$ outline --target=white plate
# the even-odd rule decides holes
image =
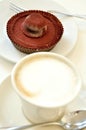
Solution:
[[[9,8],[9,2],[4,0],[2,0],[4,1],[0,3],[0,55],[6,59],[15,63],[18,61],[27,54],[21,52],[16,49],[10,41],[6,33],[6,24],[8,20],[14,13],[15,12],[12,12]],[[63,19],[62,16],[57,15],[63,24],[64,30],[63,36],[62,37],[60,41],[55,47],[52,51],[51,49],[52,52],[58,53],[62,55],[66,55],[65,56],[69,54],[74,47],[76,43],[77,37],[78,32],[76,24],[72,18],[67,18]],[[52,0],[45,0],[47,1],[41,0],[35,0],[39,3],[35,4],[33,4],[33,0],[26,0],[26,2],[21,1],[22,0],[17,1],[15,0],[14,3],[17,4],[20,6],[24,8],[24,7],[27,8],[27,6],[25,5],[28,5],[28,8],[31,9],[42,9],[44,10],[55,9],[67,11],[64,8],[59,5],[56,1]],[[20,1],[21,4],[19,5],[19,1]],[[25,4],[25,3],[29,2],[27,3],[29,4]]]
[[[12,88],[11,80],[10,76],[9,76],[5,78],[0,85],[0,127],[3,126],[13,126],[26,124],[30,124],[31,123],[27,120],[26,119],[23,114],[22,109],[21,103],[18,96],[16,94]],[[60,128],[62,127],[55,125],[57,126],[50,126],[37,128],[37,130],[53,130],[51,129],[56,130],[63,130],[63,128]],[[31,127],[30,129],[32,129]]]
[[[0,86],[0,127],[3,126],[13,126],[26,124],[30,124],[30,123],[24,116],[22,110],[22,106],[19,98],[14,91],[12,87],[11,78],[9,74],[1,83]],[[80,93],[76,99],[77,100],[75,100],[68,106],[67,111],[67,112],[70,111],[82,109],[86,110],[86,94],[85,92],[86,90],[82,89]],[[37,130],[63,130],[63,128],[60,128],[62,127],[55,125],[57,126],[52,126],[48,127],[50,126],[45,127],[41,127],[38,129],[37,127]]]

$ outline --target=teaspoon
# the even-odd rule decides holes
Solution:
[[[62,127],[66,130],[78,130],[82,129],[86,127],[86,110],[76,110],[78,111],[69,112],[68,114],[64,115],[60,122],[56,121],[49,122],[45,122],[34,124],[24,125],[20,126],[8,127],[0,127],[1,130],[24,130],[28,128],[35,127],[39,127],[44,126],[48,125],[46,126],[51,125],[58,125]]]

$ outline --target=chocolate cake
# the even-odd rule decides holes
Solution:
[[[38,10],[30,10],[26,11],[18,13],[10,18],[7,23],[7,33],[9,38],[12,42],[15,47],[20,51],[26,53],[30,53],[40,51],[48,51],[52,49],[58,42],[61,38],[63,33],[63,26],[62,24],[58,18],[52,14],[44,11]]]

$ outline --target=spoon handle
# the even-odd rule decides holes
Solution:
[[[60,123],[54,122],[41,122],[43,123],[32,124],[19,126],[7,127],[0,127],[1,130],[22,130],[33,127],[37,127],[49,125],[62,125]]]

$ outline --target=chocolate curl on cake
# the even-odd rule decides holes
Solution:
[[[37,13],[33,13],[27,16],[22,24],[22,30],[25,35],[29,37],[33,37],[37,38],[42,36],[46,33],[47,29],[47,25],[46,24],[45,19],[41,14]]]

